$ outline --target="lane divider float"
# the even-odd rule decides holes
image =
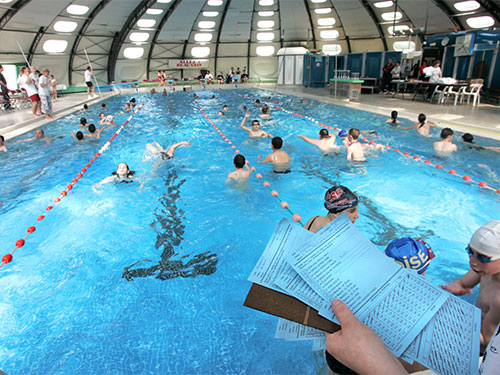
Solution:
[[[113,135],[85,165],[76,175],[71,181],[71,183],[67,184],[65,190],[61,191],[60,196],[53,199],[53,203],[49,204],[45,209],[46,213],[50,212],[53,209],[60,203],[63,198],[67,197],[68,191],[72,190],[74,186],[83,176],[92,165],[96,159],[100,157],[102,153],[108,149],[115,138],[130,121],[135,114],[142,108],[144,104],[141,104],[120,127]],[[16,240],[14,249],[11,252],[4,255],[1,259],[0,268],[5,264],[10,263],[13,259],[13,255],[19,248],[23,247],[28,236],[35,232],[36,228],[34,225],[27,228],[27,233],[23,238]],[[37,217],[38,222],[42,221],[45,217],[46,214],[42,214]]]
[[[301,216],[291,210],[288,202],[281,199],[278,192],[276,190],[272,189],[270,183],[267,181],[263,181],[262,185],[270,191],[270,195],[275,198],[280,202],[280,207],[288,211],[292,215],[292,220],[298,223],[302,226],[304,226]],[[199,105],[198,108],[205,118],[212,126],[226,144],[237,154],[239,154],[240,150],[226,136],[222,131],[209,117],[203,110]],[[260,180],[263,178],[262,174],[258,173],[255,167],[250,167],[255,173],[256,171],[255,177]]]
[[[427,165],[431,166],[463,179],[464,181],[472,183],[482,188],[488,189],[497,193],[500,194],[500,188],[494,188],[490,186],[486,182],[473,180],[470,176],[459,174],[456,170],[452,169],[448,169],[444,168],[441,164],[433,164],[431,161],[416,155],[411,155],[407,152],[403,152],[398,148],[392,148],[391,146],[378,143],[388,150],[391,149],[405,157],[411,158],[412,160],[422,162]],[[307,119],[320,126],[328,129],[339,130],[339,128],[324,124],[313,118],[312,117],[300,114],[294,112],[277,106],[270,103],[265,103],[272,106],[273,108],[298,117]],[[251,97],[223,89],[220,90],[240,96],[244,98],[249,99],[255,102],[256,99],[252,98]],[[372,145],[377,144],[377,143],[365,137],[363,137],[362,140]]]

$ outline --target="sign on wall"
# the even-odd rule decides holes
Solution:
[[[169,59],[168,62],[168,68],[171,69],[204,69],[209,67],[209,60],[207,59]]]

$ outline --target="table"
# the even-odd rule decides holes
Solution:
[[[337,95],[342,96],[348,97],[350,101],[359,101],[361,94],[361,90],[364,80],[356,79],[330,79],[329,84],[329,88],[330,94],[334,93],[335,85],[337,90]]]

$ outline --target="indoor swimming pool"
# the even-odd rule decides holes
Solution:
[[[322,202],[326,190],[335,184],[344,184],[360,196],[358,228],[382,250],[395,237],[422,237],[436,253],[426,274],[435,285],[448,283],[468,271],[468,256],[465,249],[474,230],[499,216],[500,194],[393,151],[395,147],[500,189],[499,153],[468,148],[455,137],[459,152],[446,159],[435,156],[432,145],[440,135],[434,127],[429,138],[385,124],[387,117],[337,106],[268,91],[250,90],[209,90],[197,92],[198,100],[189,92],[134,96],[143,106],[61,202],[50,212],[44,211],[119,127],[105,129],[100,140],[76,142],[69,133],[79,130],[80,116],[92,123],[98,122],[100,103],[42,127],[53,143],[31,142],[9,145],[9,153],[0,154],[0,242],[4,254],[11,251],[30,225],[37,228],[11,262],[0,269],[0,285],[4,293],[0,305],[0,369],[9,374],[326,374],[323,352],[312,352],[312,341],[289,342],[274,339],[278,318],[242,306],[251,284],[247,280],[281,217],[291,217],[261,184],[265,179],[305,222],[313,216],[327,214]],[[275,174],[269,165],[257,164],[257,157],[271,152],[270,139],[251,139],[239,125],[247,108],[257,120],[260,108],[240,94],[265,101],[332,126],[377,131],[367,138],[391,146],[387,151],[370,153],[365,164],[356,165],[345,160],[345,150],[327,156],[297,137],[298,133],[315,139],[321,127],[309,119],[272,108],[271,119],[261,120],[262,129],[284,139],[283,150],[291,155],[291,174]],[[252,177],[246,186],[226,186],[226,175],[233,170],[234,149],[224,141],[204,117],[199,106],[263,176],[262,180]],[[162,161],[148,154],[146,144],[156,141],[163,146],[189,140],[191,147],[177,148],[174,159]],[[110,175],[124,161],[135,173],[136,183],[108,183],[97,189],[94,185]],[[120,126],[129,116],[122,107],[131,96],[120,95],[104,101]],[[480,145],[499,145],[494,140],[475,138]],[[224,116],[217,116],[223,105],[229,105]],[[464,298],[473,303],[478,291]],[[401,119],[403,127],[416,123]],[[46,215],[45,219],[37,223],[38,215]]]

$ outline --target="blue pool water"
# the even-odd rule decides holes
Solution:
[[[236,189],[224,185],[234,154],[196,109],[199,104],[290,206],[306,220],[324,212],[322,195],[333,183],[345,184],[361,196],[360,216],[355,225],[382,249],[392,239],[405,236],[421,237],[431,245],[437,255],[427,273],[435,285],[448,282],[462,275],[469,266],[464,248],[476,228],[499,215],[500,195],[390,151],[369,157],[368,163],[360,167],[346,163],[344,154],[325,156],[298,138],[297,133],[315,137],[320,128],[308,120],[275,110],[271,120],[261,121],[264,129],[285,139],[284,150],[292,155],[292,173],[284,175],[271,174],[269,167],[256,165],[257,155],[270,153],[270,140],[251,141],[239,127],[245,104],[256,117],[258,109],[248,100],[229,92],[203,91],[195,104],[191,94],[179,92],[168,96],[136,96],[145,105],[60,204],[39,223],[35,220],[113,133],[108,128],[99,142],[75,143],[69,133],[77,129],[80,115],[93,122],[97,120],[99,105],[86,114],[76,113],[44,126],[46,134],[55,138],[51,146],[33,142],[9,146],[9,153],[0,156],[0,240],[4,254],[11,251],[17,239],[24,237],[27,226],[36,225],[38,229],[16,253],[13,262],[0,269],[2,296],[0,303],[0,369],[10,374],[202,374],[283,374],[326,373],[321,352],[311,352],[312,342],[287,342],[273,339],[278,319],[242,306],[250,285],[247,279],[280,218],[288,215],[254,177],[246,187]],[[498,188],[500,184],[498,153],[473,150],[459,144],[459,154],[440,160],[431,152],[437,130],[429,140],[413,132],[390,128],[382,116],[316,102],[304,106],[298,98],[269,92],[237,91],[255,97],[271,95],[281,106],[339,127],[377,130],[380,142],[423,157]],[[174,159],[159,166],[144,153],[146,144],[155,140],[165,146],[184,140],[192,142],[191,148],[179,148]],[[91,186],[109,175],[121,161],[126,161],[144,186],[139,190],[139,183],[105,185],[96,193]],[[111,112],[119,112],[128,97],[118,96],[105,101]],[[215,116],[224,103],[231,107],[224,118]],[[116,122],[122,124],[129,114],[118,113]],[[479,144],[494,145],[495,141],[480,139]]]

